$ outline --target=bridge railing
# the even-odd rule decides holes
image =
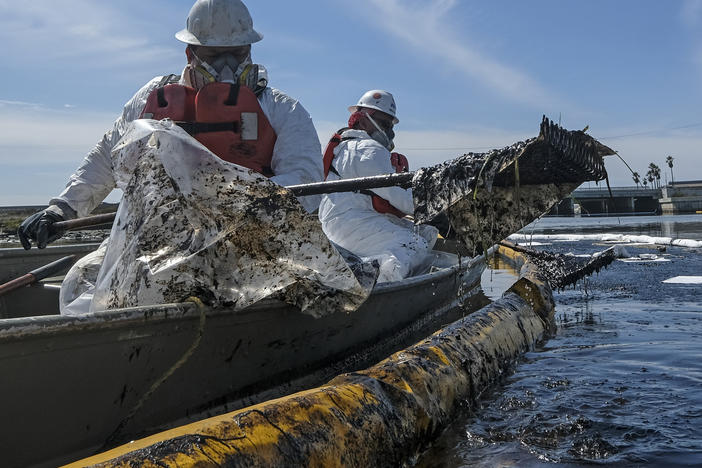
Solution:
[[[661,189],[655,188],[647,188],[632,186],[625,186],[621,187],[612,187],[612,195],[617,196],[635,196],[660,197]],[[574,198],[583,197],[595,197],[599,196],[604,197],[609,197],[609,192],[606,186],[605,187],[587,188],[578,188],[573,193]]]

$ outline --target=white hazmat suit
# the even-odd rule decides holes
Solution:
[[[335,243],[366,260],[377,260],[380,264],[379,282],[397,281],[409,276],[427,263],[431,249],[436,241],[438,232],[434,227],[426,225],[416,226],[409,220],[390,214],[379,213],[373,208],[371,196],[357,192],[324,194],[319,209],[319,217],[325,234]],[[362,130],[348,129],[341,134],[342,141],[335,149],[332,165],[339,175],[329,172],[328,180],[334,180],[394,173],[395,169],[391,163],[389,151]],[[397,187],[371,189],[374,193],[385,199],[397,209],[407,214],[415,212],[411,190]]]
[[[276,89],[268,87],[257,97],[262,109],[276,133],[277,137],[270,165],[275,175],[269,179],[280,185],[290,185],[317,182],[323,179],[323,170],[319,140],[310,116],[299,102]],[[149,94],[163,82],[163,77],[156,77],[139,90],[125,105],[122,114],[115,122],[113,128],[106,133],[71,177],[67,186],[61,194],[50,201],[50,205],[56,205],[60,208],[65,219],[87,216],[93,209],[97,207],[116,186],[113,170],[112,150],[127,130],[129,123],[139,118],[145,106]],[[299,197],[299,200],[309,213],[318,208],[319,196]]]

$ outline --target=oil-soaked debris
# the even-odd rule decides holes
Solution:
[[[582,417],[569,418],[554,414],[535,413],[525,425],[516,427],[508,424],[498,424],[487,427],[484,434],[474,433],[472,438],[480,438],[486,443],[517,441],[530,446],[551,449],[558,448],[565,441],[576,435],[581,440],[585,440],[593,436],[583,436],[593,426],[592,421]],[[505,408],[511,411],[518,409],[532,409],[536,407],[536,403],[533,405]]]
[[[538,269],[553,289],[562,289],[575,284],[580,280],[608,266],[617,258],[617,252],[614,247],[607,249],[588,258],[584,258],[568,255],[535,250],[517,246],[507,242],[500,243],[525,255]]]
[[[353,311],[366,300],[375,282],[377,270],[370,264],[355,264],[353,272],[325,236],[316,217],[308,214],[291,193],[263,176],[218,158],[176,126],[169,123],[140,120],[135,122],[113,152],[114,171],[117,185],[124,193],[110,237],[95,288],[90,311],[169,302],[179,302],[195,295],[209,305],[240,309],[263,299],[275,297],[298,307],[304,312],[318,317],[339,310]]]
[[[571,382],[567,378],[559,379],[554,379],[550,377],[541,383],[543,386],[550,389],[559,388],[565,388],[569,386]]]
[[[568,452],[580,459],[584,459],[595,460],[607,458],[615,454],[619,451],[616,447],[605,440],[598,432],[594,434],[579,438],[575,440],[572,447]]]
[[[500,404],[499,408],[504,411],[508,411],[516,409],[520,409],[533,408],[537,405],[533,398],[519,398],[512,396],[507,398]]]
[[[446,163],[417,171],[412,182],[416,222],[437,225],[445,237],[454,234],[474,253],[479,253],[496,242],[517,231],[547,211],[556,203],[585,181],[598,181],[607,178],[603,157],[615,152],[582,131],[570,131],[563,129],[544,117],[542,121],[538,137],[485,153],[469,153]]]

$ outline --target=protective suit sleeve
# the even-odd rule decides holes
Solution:
[[[357,154],[355,165],[357,174],[357,177],[362,177],[395,173],[395,169],[391,163],[389,151],[373,140],[366,139],[358,142],[355,150]],[[414,206],[411,189],[405,189],[398,187],[373,188],[372,191],[389,202],[396,208],[406,214],[414,214]]]
[[[275,175],[269,179],[283,186],[323,181],[323,167],[320,143],[310,115],[298,101],[275,89],[267,88],[260,98],[261,106],[276,133],[277,138],[272,157],[271,167]],[[308,196],[298,198],[308,212],[312,212],[318,208],[320,196]]]
[[[129,123],[139,117],[145,105],[149,93],[158,85],[162,78],[156,77],[139,90],[126,104],[121,115],[115,122],[112,129],[106,132],[102,138],[88,154],[77,170],[70,177],[67,186],[59,196],[51,199],[50,204],[55,205],[68,205],[74,212],[63,210],[70,217],[76,216],[81,217],[86,216],[99,205],[116,186],[112,166],[111,151],[124,133]]]

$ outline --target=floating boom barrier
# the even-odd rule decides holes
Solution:
[[[513,363],[515,359],[554,329],[554,306],[551,288],[546,281],[521,253],[501,245],[496,253],[522,267],[520,277],[498,301],[450,325],[420,342],[393,355],[367,370],[340,375],[323,386],[169,430],[82,460],[67,466],[130,467],[238,466],[302,466],[319,467],[342,466],[386,466],[403,464],[419,453],[436,437],[464,402],[474,403]]]

